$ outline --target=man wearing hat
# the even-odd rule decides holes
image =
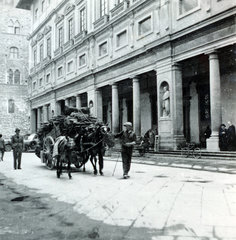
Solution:
[[[11,143],[13,150],[14,166],[15,171],[17,168],[20,169],[21,169],[21,159],[23,148],[24,141],[23,140],[23,136],[20,135],[20,129],[18,128],[16,128],[15,131],[16,134],[11,137]]]
[[[115,139],[116,138],[120,137],[121,141],[122,148],[121,151],[123,167],[123,176],[125,179],[130,177],[129,176],[128,173],[130,169],[131,163],[132,154],[133,150],[133,147],[136,143],[136,135],[133,131],[132,128],[132,124],[131,122],[127,122],[123,124],[126,128],[126,130],[119,133],[115,135]]]

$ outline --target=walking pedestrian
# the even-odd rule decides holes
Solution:
[[[5,143],[3,137],[2,139],[2,134],[0,134],[0,161],[4,161],[3,160],[5,149]]]
[[[129,170],[130,171],[133,148],[136,143],[136,134],[133,132],[132,127],[132,123],[130,122],[126,122],[124,125],[125,128],[126,126],[126,130],[119,133],[115,135],[115,138],[119,138],[118,137],[121,139],[121,143],[122,147],[121,152],[123,167],[123,175],[124,179],[126,179],[130,177],[128,174]]]
[[[15,131],[16,134],[11,137],[11,143],[13,150],[14,166],[15,171],[17,168],[20,169],[21,169],[21,160],[23,148],[24,143],[23,136],[20,135],[20,129],[18,128],[16,128]]]
[[[235,127],[230,120],[228,123],[229,126],[227,132],[228,146],[228,150],[231,151],[235,151]]]

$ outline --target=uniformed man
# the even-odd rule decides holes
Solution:
[[[16,134],[11,137],[11,143],[13,150],[14,166],[15,171],[17,168],[20,169],[21,169],[21,159],[23,148],[24,143],[23,138],[24,137],[20,135],[20,129],[18,128],[16,128],[15,131]]]

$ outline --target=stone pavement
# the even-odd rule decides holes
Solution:
[[[95,227],[101,240],[111,239],[116,240],[122,239],[145,240],[192,240],[196,239],[209,240],[230,240],[236,239],[236,175],[220,161],[220,165],[231,171],[222,173],[212,169],[208,170],[203,163],[197,163],[202,169],[193,168],[194,164],[189,160],[180,167],[182,160],[176,160],[176,164],[169,159],[150,157],[147,162],[145,158],[134,156],[130,173],[131,178],[126,180],[122,179],[122,166],[119,154],[112,153],[112,157],[105,157],[104,170],[104,176],[94,175],[90,164],[86,164],[86,173],[79,171],[72,174],[73,180],[69,180],[67,174],[63,173],[61,178],[57,180],[55,171],[47,170],[37,157],[32,153],[23,153],[22,170],[12,170],[12,153],[6,153],[5,161],[0,163],[0,172],[16,183],[30,188],[32,192],[47,194],[58,201],[71,204],[74,210],[82,215],[79,221],[87,222],[89,219],[97,222]],[[166,166],[159,164],[169,162]],[[115,227],[111,232],[109,227]],[[141,164],[137,164],[138,160]]]

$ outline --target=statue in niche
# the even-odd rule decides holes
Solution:
[[[168,89],[168,86],[167,85],[163,87],[164,93],[163,92],[162,105],[163,112],[162,116],[165,117],[169,117],[170,115],[170,93]]]

